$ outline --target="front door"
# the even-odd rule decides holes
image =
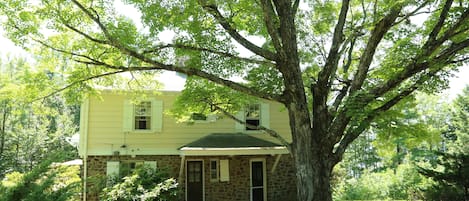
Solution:
[[[203,201],[203,162],[201,161],[187,161],[187,169],[186,167],[187,173],[187,177],[186,181],[187,187],[186,189],[187,193],[187,201]]]
[[[251,201],[265,201],[265,181],[264,162],[262,161],[251,161]]]

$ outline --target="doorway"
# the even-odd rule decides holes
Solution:
[[[252,160],[251,163],[251,201],[266,201],[266,190],[265,185],[266,181],[265,162],[264,160]]]
[[[187,201],[203,201],[203,161],[187,161],[186,176],[186,183]]]

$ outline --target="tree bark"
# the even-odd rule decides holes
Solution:
[[[330,159],[326,158],[321,155],[317,155],[319,156],[314,156],[312,168],[313,174],[314,177],[312,179],[314,183],[314,187],[315,189],[313,193],[313,200],[316,201],[332,201],[331,180],[332,169],[333,165],[330,165]]]

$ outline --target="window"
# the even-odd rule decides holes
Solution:
[[[124,177],[129,175],[133,173],[135,169],[142,167],[144,163],[144,161],[122,161],[120,162],[119,171],[119,175],[120,177]]]
[[[152,108],[151,105],[152,106],[150,101],[141,102],[141,103],[134,106],[134,129],[137,130],[151,130],[152,125],[151,124],[152,113],[151,115]]]
[[[162,131],[163,115],[163,101],[153,99],[149,99],[136,104],[131,101],[133,100],[125,100],[123,106],[123,132],[130,133],[153,133]]]
[[[254,132],[252,133],[258,132],[259,129],[257,127],[261,126],[266,128],[270,128],[270,107],[269,103],[259,102],[258,103],[250,104],[245,107],[244,110],[240,111],[236,114],[236,118],[240,120],[246,122],[244,123],[240,123],[236,122],[235,125],[235,130],[239,132]],[[247,126],[250,125],[252,126]]]
[[[245,110],[246,129],[247,130],[259,130],[256,127],[260,126],[261,118],[261,109],[260,104],[251,104],[247,106]]]
[[[218,181],[219,172],[218,169],[218,160],[211,160],[210,163],[210,181],[214,182]]]
[[[200,121],[205,121],[207,120],[207,116],[201,113],[192,113],[191,116],[191,120]]]
[[[120,178],[131,174],[135,171],[133,170],[140,168],[144,166],[153,170],[156,170],[157,165],[157,161],[150,161],[130,160],[128,161],[108,161],[107,164],[107,175],[109,176],[120,177]]]

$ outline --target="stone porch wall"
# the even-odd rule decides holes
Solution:
[[[288,155],[282,155],[274,172],[272,170],[277,156],[265,155],[257,156],[189,156],[184,159],[189,160],[204,160],[204,169],[205,201],[250,201],[250,159],[265,159],[266,164],[267,186],[267,201],[285,201],[296,200],[296,188],[295,175],[292,158]],[[169,170],[170,175],[177,179],[181,192],[181,201],[185,199],[185,170],[180,178],[179,173],[181,159],[180,156],[137,156],[133,158],[129,156],[89,156],[87,161],[88,165],[88,193],[87,200],[92,201],[98,200],[99,193],[104,184],[96,181],[102,181],[106,174],[106,161],[144,160],[149,161],[157,161],[157,167]],[[217,182],[210,181],[210,159],[228,159],[230,168],[230,181],[226,182],[215,181]]]

